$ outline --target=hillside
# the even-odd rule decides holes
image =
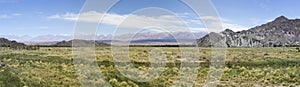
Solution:
[[[241,31],[235,32],[229,29],[227,29],[219,33],[212,32],[208,34],[202,38],[200,38],[197,42],[199,46],[211,46],[211,43],[220,43],[219,40],[227,38],[226,39],[226,45],[229,47],[267,47],[288,46],[299,46],[300,44],[300,19],[289,19],[283,16],[281,16],[272,21],[267,23],[250,29]]]
[[[14,46],[27,46],[23,43],[20,43],[15,41],[11,41],[5,38],[0,38],[0,45],[1,47]]]

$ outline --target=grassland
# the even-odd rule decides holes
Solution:
[[[226,64],[219,86],[241,86],[245,87],[260,86],[300,86],[300,53],[295,47],[287,47],[281,48],[227,48],[226,51],[227,57]],[[12,50],[8,48],[0,48],[0,85],[6,87],[19,87],[26,86],[30,87],[35,86],[75,86],[73,87],[81,86],[72,60],[72,48],[68,47],[42,47],[38,50]],[[99,82],[109,82],[112,86],[121,87],[167,87],[172,85],[176,79],[181,77],[177,74],[180,70],[180,62],[176,62],[176,60],[181,58],[179,47],[161,47],[169,60],[162,74],[157,78],[149,82],[138,82],[127,78],[120,73],[116,68],[114,64],[110,47],[97,47],[95,51],[98,64],[100,68],[99,70],[104,74],[104,81]],[[129,54],[131,60],[138,69],[143,70],[151,69],[147,61],[151,50],[157,47],[131,47]],[[202,86],[206,79],[209,69],[211,54],[211,49],[200,47],[198,52],[200,61],[206,61],[199,65],[198,74],[194,84],[195,87]],[[136,72],[128,70],[127,72]],[[140,76],[144,78],[148,76]]]

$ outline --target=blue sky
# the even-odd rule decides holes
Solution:
[[[45,35],[51,35],[72,34],[76,18],[79,12],[85,1],[86,0],[0,0],[0,31],[1,29],[0,35],[28,35],[32,36]],[[236,31],[250,28],[272,20],[278,16],[283,15],[289,18],[299,18],[300,12],[298,10],[300,7],[300,1],[296,0],[230,0],[212,0],[212,2],[219,14],[222,19],[224,28],[230,28]],[[191,22],[188,25],[195,29],[195,32],[198,32],[205,28],[197,19],[192,10],[184,4],[179,1],[173,0],[122,0],[109,11],[108,21],[101,27],[101,31],[99,31],[99,34],[111,34],[116,26],[116,22],[113,20],[109,21],[110,18],[122,18],[127,15],[137,10],[148,7],[157,7],[167,9],[173,12],[177,15],[179,15],[183,20]],[[96,12],[88,12],[95,14],[101,14]],[[156,19],[165,21],[166,19]]]

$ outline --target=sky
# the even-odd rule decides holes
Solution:
[[[46,35],[72,35],[74,31],[74,26],[77,21],[96,22],[94,17],[98,15],[104,15],[104,13],[94,11],[90,11],[81,13],[83,18],[79,21],[78,16],[80,11],[86,0],[0,0],[0,35],[27,35],[31,36]],[[182,28],[181,24],[175,21],[178,17],[185,22],[193,32],[199,32],[208,31],[204,25],[195,14],[192,9],[178,0],[121,0],[109,10],[102,22],[103,22],[99,28],[98,34],[112,34],[124,19],[129,16],[133,19],[128,23],[124,25],[124,29],[139,28],[142,26],[135,26],[135,23],[146,21],[151,25],[167,26],[165,28],[178,29]],[[228,28],[237,31],[244,30],[271,21],[277,17],[283,15],[291,19],[300,18],[300,11],[298,11],[300,7],[300,0],[211,0],[218,14],[222,21],[224,29]],[[169,15],[160,15],[156,17],[149,15],[132,14],[135,12],[146,8],[148,7],[153,7],[165,9],[173,13],[176,17]],[[210,17],[202,17],[205,18],[212,18]]]

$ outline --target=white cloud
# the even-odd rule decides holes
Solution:
[[[50,16],[47,18],[52,19],[57,19],[61,18],[61,16],[57,14],[55,15]]]
[[[104,15],[103,13],[99,13],[94,11],[89,11],[91,12],[80,13],[82,14],[69,13],[69,12],[65,14],[60,15],[58,14],[47,17],[50,19],[60,19],[74,21],[92,22],[96,22],[96,23],[98,22],[96,18],[100,17]],[[107,14],[104,20],[102,21],[107,24],[115,25],[119,24],[120,20],[121,20],[125,19],[125,16],[121,15],[111,14]],[[79,17],[80,14],[80,19]]]
[[[221,22],[222,20],[222,27],[223,31],[225,29],[230,29],[234,31],[238,31],[250,29],[247,27],[239,24],[233,23],[232,22],[232,21],[228,19],[222,18],[218,19],[217,17],[208,16],[206,17],[201,18],[204,20],[209,20],[212,22],[208,23],[212,26],[216,25],[214,21],[216,21],[216,22],[220,20]],[[218,27],[216,26],[216,28],[220,28]]]
[[[50,19],[60,19],[72,21],[76,21],[87,22],[96,23],[99,21],[95,18],[98,18],[102,16],[104,16],[102,23],[109,25],[120,26],[118,27],[125,28],[140,28],[152,26],[159,26],[165,28],[167,28],[167,30],[175,31],[179,30],[180,31],[187,30],[185,26],[186,25],[197,25],[190,28],[188,28],[192,31],[200,31],[217,32],[214,30],[209,30],[206,28],[204,28],[203,24],[199,19],[195,18],[189,17],[190,14],[186,13],[179,15],[179,17],[174,16],[170,15],[163,15],[156,17],[152,17],[140,15],[128,14],[122,15],[109,13],[105,14],[103,13],[99,13],[95,11],[88,11],[90,12],[86,12],[79,14],[72,13],[60,14],[53,15],[48,17]],[[221,26],[216,23],[221,23],[217,21],[220,21],[219,17],[209,16],[203,16],[205,17],[201,17],[201,19],[207,21],[206,25],[208,25],[215,29],[220,30]],[[229,20],[225,19],[221,19],[223,22],[223,27],[222,29],[228,28],[233,30],[236,31],[247,29],[248,28],[241,25],[229,23],[227,21]],[[178,22],[179,18],[184,18],[183,21],[179,21]],[[125,22],[122,21],[125,20],[128,18],[129,19]]]
[[[194,24],[205,25],[209,27],[211,28],[207,29],[209,28],[191,28],[191,30],[196,31],[204,31],[202,30],[209,32],[219,32],[225,29],[230,29],[234,31],[239,31],[248,29],[250,28],[245,27],[245,26],[233,23],[232,22],[231,20],[220,17],[212,16],[203,16],[197,19],[198,18],[196,18],[188,20],[187,21],[188,24]],[[207,23],[205,24],[201,21],[205,21]],[[220,20],[222,23],[221,22],[222,26],[223,27],[219,27],[221,26],[220,24]],[[185,17],[187,17],[186,15]]]
[[[22,14],[17,13],[14,13],[10,14],[4,14],[0,15],[0,19],[3,19],[14,18],[18,16],[21,16]]]
[[[17,13],[14,13],[10,15],[14,16],[21,16],[23,14]]]
[[[238,24],[234,24],[228,23],[223,22],[223,27],[226,29],[230,29],[234,31],[240,31],[249,29],[249,28]]]
[[[95,23],[99,22],[94,18],[98,18],[104,15],[104,17],[102,21],[102,23],[110,25],[118,26],[122,28],[142,28],[152,26],[157,26],[165,28],[168,30],[180,30],[178,31],[186,30],[185,23],[184,21],[177,21],[179,20],[176,16],[168,15],[164,15],[156,17],[151,17],[140,15],[135,15],[129,14],[123,15],[107,13],[108,14],[99,13],[94,11],[90,11],[90,12],[81,13],[79,18],[78,19],[79,15],[80,14],[68,13],[61,15],[56,14],[56,15],[49,16],[48,18],[53,19],[60,19],[74,21],[91,22]],[[122,21],[126,19],[128,18],[129,19],[125,22]]]
[[[209,16],[205,16],[201,18],[203,19],[201,20],[207,20],[212,22],[208,23],[211,25],[217,25],[213,23],[216,23],[212,21],[216,21],[217,23],[217,21],[221,21],[222,23],[222,25],[223,29],[222,27],[223,31],[225,29],[230,29],[234,31],[238,31],[250,29],[247,27],[239,24],[233,23],[231,23],[235,21],[232,21],[232,20],[220,17]]]
[[[202,31],[207,32],[208,32],[208,29],[206,28],[189,28],[191,31],[196,32]]]
[[[221,20],[221,18],[220,17],[210,16],[201,16],[203,17],[199,17],[203,20],[215,20],[213,21]]]

